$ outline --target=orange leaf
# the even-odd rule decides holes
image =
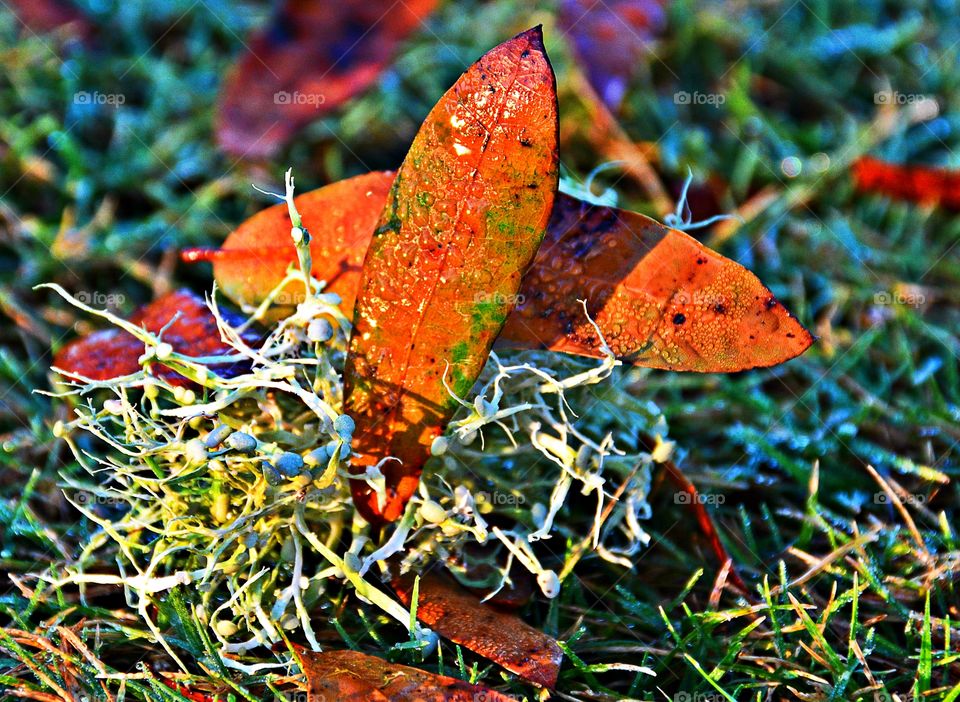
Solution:
[[[728,372],[775,365],[798,355],[809,347],[813,339],[749,270],[715,252],[684,233],[670,229],[642,215],[619,209],[590,205],[568,196],[558,195],[544,241],[529,272],[524,277],[517,308],[511,312],[497,342],[500,347],[543,348],[580,355],[600,356],[599,341],[576,300],[583,299],[617,356],[636,365],[677,371]],[[296,198],[297,206],[312,237],[314,275],[342,297],[345,314],[350,315],[356,293],[361,263],[393,175],[389,173],[372,173],[335,183]],[[254,216],[229,236],[222,251],[185,251],[187,260],[212,259],[218,284],[238,303],[257,304],[281,279],[288,265],[296,260],[286,207],[278,204]]]
[[[928,204],[939,205],[950,210],[960,210],[960,173],[940,168],[898,165],[867,156],[863,156],[853,163],[852,170],[855,183],[858,190],[866,192],[877,192],[896,198],[920,204]]]
[[[556,683],[563,654],[555,640],[525,623],[515,615],[502,612],[485,604],[445,576],[429,573],[421,576],[418,593],[417,618],[446,638],[495,662],[502,667],[539,686],[553,688]],[[410,607],[414,577],[409,575],[395,580],[392,585],[403,603]]]
[[[633,212],[588,204],[563,195],[558,197],[548,232],[530,272],[524,278],[520,303],[504,327],[501,338],[505,345],[524,348],[539,348],[590,356],[601,356],[600,341],[577,300],[586,299],[588,309],[615,355],[637,365],[660,369],[705,372],[731,372],[774,365],[799,355],[811,345],[813,338],[748,269],[706,247],[692,237]]]
[[[516,702],[512,698],[481,685],[477,685],[446,676],[435,674],[408,666],[390,663],[379,658],[356,651],[335,651],[317,652],[299,651],[298,656],[302,671],[307,679],[309,700],[336,700],[340,702],[376,702],[416,700],[424,702]]]
[[[334,2],[316,2],[312,0],[284,0],[269,27],[248,39],[249,48],[234,66],[225,81],[218,108],[216,130],[218,142],[229,153],[253,158],[266,157],[274,153],[300,128],[329,112],[370,86],[392,60],[401,42],[420,25],[436,6],[438,0],[338,0]]]
[[[215,317],[202,299],[187,290],[180,290],[163,296],[136,311],[129,320],[152,333],[159,333],[163,328],[162,340],[170,344],[176,352],[195,357],[229,354],[234,350],[221,340]],[[109,329],[93,333],[68,343],[56,356],[52,365],[66,372],[67,376],[80,376],[95,380],[104,380],[137,372],[141,369],[138,359],[144,352],[144,344],[129,333],[120,329]],[[190,380],[159,364],[154,370],[155,374],[174,385],[189,386]],[[224,378],[234,375],[243,367],[237,364],[209,366]],[[243,322],[241,317],[221,309],[221,314],[228,323],[235,326]],[[249,331],[244,335],[248,343],[255,343],[258,335]]]
[[[353,448],[358,455],[352,468],[358,473],[384,459],[388,503],[381,507],[373,490],[365,481],[352,481],[355,506],[369,521],[396,520],[416,487],[431,444],[459,406],[445,388],[444,379],[455,393],[464,397],[473,385],[511,308],[515,304],[523,270],[530,264],[544,234],[558,182],[558,123],[555,79],[543,46],[539,27],[523,33],[488,52],[458,80],[428,115],[399,171],[365,257],[344,377],[345,410],[357,421]]]
[[[394,172],[373,172],[336,182],[296,197],[295,202],[304,226],[311,234],[312,272],[315,277],[328,283],[324,291],[338,293],[343,299],[343,310],[347,316],[351,315],[359,284],[363,259],[395,176]],[[212,261],[214,274],[219,286],[230,299],[241,305],[257,305],[282,281],[289,266],[297,261],[296,249],[290,234],[291,225],[286,204],[281,203],[264,209],[248,219],[230,234],[220,250],[188,249],[181,254],[187,262],[206,260]],[[277,303],[283,306],[296,304],[303,299],[303,285],[292,284],[277,297]]]

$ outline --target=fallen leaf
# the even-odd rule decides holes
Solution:
[[[676,371],[729,372],[775,365],[801,354],[814,340],[750,271],[688,236],[637,213],[589,204],[562,194],[557,196],[546,236],[528,273],[524,276],[517,307],[509,315],[497,343],[499,347],[540,348],[595,357],[602,355],[599,340],[577,300],[583,299],[616,356],[637,365]],[[394,174],[385,172],[366,174],[321,188],[295,200],[312,237],[313,274],[341,296],[344,313],[350,316],[356,294],[362,260]],[[239,304],[256,304],[281,281],[287,266],[296,259],[285,205],[277,205],[255,215],[229,236],[222,251],[184,252],[187,260],[211,259],[218,284]]]
[[[937,205],[952,210],[960,210],[960,172],[940,168],[892,164],[873,157],[863,156],[852,164],[852,172],[856,188],[863,192],[873,192],[924,205]]]
[[[139,309],[131,316],[130,321],[153,333],[159,333],[163,328],[162,340],[170,344],[176,352],[193,357],[220,355],[233,353],[233,349],[222,341],[215,318],[203,300],[188,290],[180,290],[168,294]],[[144,343],[119,328],[98,331],[70,342],[55,357],[53,365],[69,377],[82,377],[94,380],[104,380],[138,372],[141,368],[138,358],[144,353]],[[188,386],[190,381],[163,365],[155,364],[153,373],[174,385]],[[242,370],[243,364],[209,365],[212,370],[225,377],[231,377]],[[233,327],[245,321],[240,316],[221,309],[223,319]],[[256,343],[258,335],[248,330],[244,335],[248,343]]]
[[[486,687],[404,665],[390,663],[380,658],[356,651],[335,650],[319,653],[298,650],[298,658],[308,686],[308,701],[313,702],[402,702],[410,700],[421,702],[516,702],[513,698]]]
[[[333,183],[295,198],[295,203],[302,217],[303,226],[311,233],[312,275],[328,284],[324,291],[338,293],[343,299],[343,312],[350,317],[359,285],[363,260],[395,176],[394,172],[373,172]],[[256,306],[282,281],[290,265],[297,261],[296,249],[291,236],[291,225],[287,205],[283,203],[264,209],[245,221],[229,235],[220,250],[189,249],[182,252],[182,258],[189,262],[204,260],[212,262],[214,275],[218,285],[229,298],[241,306]],[[294,305],[303,299],[303,284],[292,284],[277,297],[276,302],[282,306]]]
[[[555,206],[548,233],[529,272],[524,278],[520,301],[505,325],[500,339],[510,347],[539,348],[590,356],[601,356],[600,340],[578,300],[587,300],[587,308],[616,357],[637,365],[676,371],[729,372],[774,365],[799,355],[813,343],[813,337],[748,269],[700,244],[696,239],[639,214],[615,208],[591,205],[566,196],[559,196]]]
[[[650,53],[650,44],[666,24],[664,2],[655,0],[562,0],[560,7],[559,22],[564,34],[571,38],[576,56],[585,67],[590,82],[599,96],[610,109],[618,111],[630,80]]]
[[[701,531],[708,541],[710,547],[722,568],[729,562],[729,578],[733,586],[746,595],[748,589],[740,576],[731,556],[727,552],[711,517],[695,485],[671,459],[668,458],[658,463],[664,467],[664,474],[677,490],[684,493],[683,503],[687,504],[691,509]],[[647,451],[653,451],[656,444],[654,438],[647,435],[640,434],[640,445]]]
[[[371,85],[391,62],[402,41],[421,25],[437,4],[437,0],[339,0],[335,2],[315,2],[311,0],[286,0],[281,3],[268,27],[247,39],[248,49],[231,69],[222,89],[216,117],[216,134],[221,147],[231,154],[253,158],[265,158],[276,152],[291,136],[308,123],[330,112]]]
[[[429,573],[420,577],[417,606],[417,618],[442,636],[495,662],[502,667],[537,685],[552,689],[556,683],[563,654],[556,640],[530,626],[513,614],[502,612],[486,604],[445,576]],[[410,606],[415,576],[407,575],[393,581],[393,586],[403,604]]]
[[[396,520],[415,489],[430,446],[459,406],[445,387],[464,397],[473,385],[508,314],[516,302],[522,273],[534,257],[547,225],[558,181],[558,121],[555,79],[543,46],[541,29],[535,27],[489,51],[460,78],[428,115],[399,171],[365,257],[344,377],[345,410],[356,422],[353,447],[357,456],[351,469],[359,473],[381,461],[387,489],[386,505],[379,505],[376,493],[365,481],[352,480],[354,501],[361,514],[371,521]]]

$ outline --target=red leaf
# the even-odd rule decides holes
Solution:
[[[187,685],[161,677],[160,681],[165,685],[192,702],[215,702],[215,698],[199,692],[194,691]]]
[[[591,205],[561,194],[556,200],[546,236],[520,290],[521,302],[508,317],[497,344],[502,347],[541,348],[588,356],[601,356],[600,343],[577,301],[583,299],[618,357],[637,365],[678,371],[731,372],[781,363],[805,351],[814,340],[751,272],[687,236],[641,215],[624,210]],[[327,280],[343,300],[343,310],[349,315],[355,298],[359,267],[393,174],[389,173],[371,173],[321,188],[295,199],[312,237],[314,276]],[[256,305],[278,282],[295,257],[285,205],[276,205],[252,217],[230,236],[221,252],[187,252],[187,259],[212,258],[218,284],[237,302]]]
[[[300,651],[298,655],[303,672],[307,679],[309,700],[326,700],[342,702],[404,702],[410,700],[428,702],[515,702],[513,698],[484,687],[446,676],[435,674],[408,666],[390,663],[379,658],[356,651],[327,651],[320,653]]]
[[[430,573],[421,576],[418,593],[417,618],[442,636],[479,654],[527,680],[543,687],[554,688],[564,653],[554,639],[528,625],[515,615],[502,612],[483,603],[445,576]],[[414,577],[409,575],[393,581],[393,585],[403,604],[410,606]]]
[[[188,290],[181,290],[168,294],[137,310],[129,320],[152,333],[158,333],[179,313],[179,317],[163,331],[162,339],[171,345],[176,352],[193,357],[211,356],[232,353],[233,349],[221,341],[215,318],[203,300]],[[137,359],[144,353],[144,344],[124,330],[108,328],[70,342],[56,356],[52,365],[64,371],[67,376],[80,376],[94,380],[105,380],[137,372],[141,367]],[[174,385],[190,385],[189,380],[160,364],[154,366],[154,373]],[[230,377],[241,371],[242,365],[210,365],[212,370],[225,377]],[[225,310],[220,310],[226,322],[235,326],[243,322],[242,318]],[[258,337],[255,333],[248,331],[245,336],[248,343],[255,343]]]
[[[361,480],[352,481],[355,506],[369,521],[396,520],[415,489],[430,447],[458,406],[443,384],[444,377],[456,394],[466,396],[487,359],[489,351],[517,297],[522,271],[530,264],[544,234],[558,184],[558,118],[554,76],[543,47],[540,28],[532,29],[489,51],[457,81],[428,115],[399,171],[365,259],[344,375],[345,410],[357,421],[353,447],[357,455],[352,469],[359,473],[384,459],[388,503],[381,507],[372,488]]]
[[[899,199],[925,205],[938,205],[951,210],[960,210],[960,173],[940,168],[892,164],[869,156],[863,156],[853,163],[852,170],[855,183],[858,190],[865,192],[877,192]]]
[[[338,0],[334,2],[316,2],[312,0],[284,0],[268,28],[248,38],[249,49],[232,68],[224,84],[218,109],[216,131],[219,143],[229,153],[254,158],[271,156],[303,126],[333,110],[371,85],[392,60],[401,42],[421,25],[437,4],[437,0]]]
[[[576,55],[585,66],[588,78],[594,89],[607,106],[616,111],[620,106],[629,81],[648,57],[650,44],[666,23],[663,0],[562,0],[559,18],[561,28],[572,40]]]

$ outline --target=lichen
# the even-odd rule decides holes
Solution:
[[[226,357],[195,359],[176,353],[163,338],[81,302],[53,285],[69,302],[134,334],[145,345],[140,372],[107,381],[64,380],[59,396],[74,403],[75,418],[55,428],[90,476],[86,479],[65,478],[67,498],[98,528],[81,553],[59,573],[42,576],[54,585],[102,583],[120,585],[160,643],[177,658],[151,608],[177,585],[189,585],[195,596],[195,611],[227,665],[251,671],[264,668],[243,663],[243,653],[282,641],[282,630],[300,630],[309,645],[318,650],[315,608],[346,584],[363,600],[410,629],[410,613],[378,582],[393,558],[407,571],[441,559],[466,579],[465,545],[478,542],[499,545],[495,590],[507,583],[512,566],[532,572],[546,597],[554,597],[584,551],[573,549],[562,561],[536,545],[545,538],[583,544],[603,558],[630,567],[629,559],[648,539],[639,522],[649,514],[645,499],[651,456],[636,449],[639,432],[665,436],[667,427],[657,409],[628,392],[638,370],[626,369],[610,354],[598,361],[576,361],[548,353],[530,352],[503,358],[493,354],[471,396],[454,398],[461,408],[445,435],[436,440],[421,485],[402,518],[377,541],[351,504],[349,480],[365,480],[382,493],[384,477],[376,465],[359,476],[349,474],[353,421],[342,413],[342,370],[351,326],[321,282],[309,278],[310,294],[254,348],[222,319],[215,288],[207,300],[233,361],[245,359],[250,369],[228,380],[209,369]],[[193,389],[176,388],[150,372],[156,364],[164,364],[196,383]],[[589,513],[570,508],[568,496],[575,485],[596,507]],[[111,550],[118,566],[114,574],[86,572]],[[413,639],[424,648],[434,640],[429,631],[413,624]],[[292,268],[276,290],[304,279],[306,268]],[[272,295],[250,320],[267,318]],[[489,527],[495,511],[509,527]],[[606,509],[620,484],[624,486],[613,509]],[[292,181],[284,199],[292,202]]]

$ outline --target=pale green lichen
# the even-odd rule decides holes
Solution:
[[[585,544],[603,558],[630,567],[630,557],[648,541],[639,521],[649,515],[645,498],[652,456],[636,449],[639,432],[666,435],[664,419],[655,408],[626,391],[632,373],[611,356],[585,363],[546,353],[527,353],[510,361],[493,354],[470,398],[455,398],[462,407],[443,438],[436,440],[417,495],[380,543],[373,543],[367,524],[354,514],[348,481],[361,478],[383,493],[383,475],[376,466],[359,477],[348,473],[353,422],[342,413],[342,368],[351,327],[332,296],[300,269],[291,269],[275,293],[294,280],[306,281],[310,294],[254,348],[221,317],[215,291],[207,301],[231,354],[197,360],[176,353],[163,339],[107,312],[93,309],[53,285],[69,302],[130,332],[145,344],[141,372],[108,381],[64,381],[60,396],[74,401],[76,418],[55,428],[90,475],[88,480],[67,479],[67,495],[98,530],[71,564],[41,578],[56,585],[101,583],[121,585],[157,640],[177,659],[149,607],[178,585],[191,586],[199,621],[207,627],[225,665],[251,671],[264,671],[264,664],[246,665],[242,659],[250,649],[280,643],[284,629],[299,629],[312,648],[320,649],[311,612],[346,581],[360,598],[411,630],[416,645],[428,647],[435,640],[378,581],[393,557],[405,571],[442,559],[466,583],[472,576],[463,546],[474,541],[500,546],[489,556],[496,577],[484,584],[498,589],[508,583],[510,568],[516,564],[534,574],[545,596],[554,597],[584,550],[569,552],[566,562],[544,562],[536,542],[553,538]],[[146,365],[162,363],[197,383],[197,390],[176,387],[150,373]],[[567,507],[569,490],[576,485],[596,505],[589,517]],[[251,369],[228,380],[208,369],[227,360],[248,362]],[[107,549],[115,549],[116,574],[85,572]],[[511,528],[490,527],[488,516],[495,511],[511,518]],[[298,225],[289,173],[286,200]],[[271,296],[250,318],[262,319],[270,308]],[[620,483],[626,483],[613,509],[605,510]]]

